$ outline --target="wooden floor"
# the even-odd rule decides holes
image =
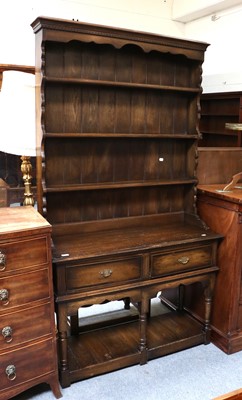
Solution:
[[[242,400],[242,389],[239,389],[221,396],[215,398],[212,400]]]

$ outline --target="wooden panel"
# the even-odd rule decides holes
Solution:
[[[62,138],[56,143],[56,139],[50,139],[46,140],[46,181],[47,187],[77,184],[132,182],[138,181],[142,182],[147,181],[167,181],[181,177],[185,179],[187,177],[192,178],[194,174],[195,164],[194,160],[189,166],[189,170],[185,169],[188,167],[186,155],[186,149],[190,149],[190,143],[181,141],[175,142],[169,139],[163,141],[156,139],[149,140],[135,139],[118,139],[98,138],[90,140],[83,138],[83,140]]]
[[[183,185],[169,186],[170,185],[161,188],[157,187],[150,188],[148,187],[140,188],[138,187],[113,190],[99,190],[88,193],[88,199],[86,191],[81,191],[75,192],[75,196],[70,196],[66,192],[48,194],[47,198],[48,204],[48,220],[53,224],[72,222],[96,220],[111,218],[117,218],[133,216],[137,215],[139,209],[139,215],[146,215],[182,211],[185,206],[183,197],[190,187],[184,189]],[[193,199],[189,198],[189,203],[185,205],[190,211],[193,207]]]
[[[225,184],[229,183],[232,178],[232,176],[242,171],[242,149],[236,148],[223,148],[219,147],[215,148],[205,147],[203,148],[199,147],[198,150],[198,156],[199,154],[197,172],[198,180],[200,185],[205,184]]]
[[[115,88],[88,86],[90,87],[82,86],[64,85],[59,87],[56,85],[48,83],[46,90],[46,132],[103,133],[136,133],[191,134],[195,134],[195,125],[187,126],[188,116],[190,104],[195,104],[191,95],[188,97],[183,94],[154,91],[149,91],[130,89]],[[55,115],[58,115],[58,124],[55,124]]]

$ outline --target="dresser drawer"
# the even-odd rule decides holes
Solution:
[[[171,274],[179,273],[179,272],[192,270],[203,267],[207,267],[213,265],[213,252],[212,246],[206,246],[196,248],[179,250],[171,252],[155,254],[151,256],[151,276],[161,276]]]
[[[38,342],[33,345],[26,346],[18,350],[8,351],[0,354],[0,368],[1,386],[0,395],[7,389],[11,388],[27,381],[30,381],[55,370],[54,360],[53,355],[55,350],[53,341],[50,339],[44,341]]]
[[[46,237],[39,237],[37,238],[31,239],[12,242],[6,243],[0,243],[0,277],[4,275],[5,272],[11,272],[19,270],[23,270],[24,268],[35,267],[45,264],[50,261],[47,259],[48,255],[48,245]]]
[[[40,270],[29,273],[12,275],[11,277],[1,278],[0,281],[0,312],[6,312],[14,307],[20,306],[26,304],[30,304],[35,301],[48,298],[50,294],[48,271],[47,269],[42,269]]]
[[[137,257],[132,258],[106,262],[79,266],[66,267],[66,286],[67,290],[73,290],[84,287],[88,286],[105,284],[125,282],[140,279],[142,274],[141,269],[142,261],[141,263],[141,258]]]
[[[14,346],[21,344],[26,343],[32,340],[51,334],[52,330],[53,317],[51,314],[51,308],[49,303],[38,306],[28,308],[17,312],[12,312],[7,314],[1,315],[0,322],[0,351],[5,349],[9,349]]]

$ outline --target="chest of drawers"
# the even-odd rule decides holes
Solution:
[[[57,398],[61,397],[58,380],[57,367],[56,337],[54,317],[52,279],[51,248],[50,243],[51,227],[41,215],[32,207],[17,207],[15,208],[0,208],[0,378],[0,400],[6,400],[35,385],[44,382],[50,384],[52,391]]]

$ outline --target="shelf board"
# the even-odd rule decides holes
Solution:
[[[139,350],[140,344],[139,340],[140,324],[138,320],[118,325],[110,326],[92,331],[87,332],[68,338],[68,347],[70,370],[70,379],[74,381],[78,379],[82,379],[111,370],[118,369],[132,364],[139,363],[141,355]],[[204,334],[202,330],[202,325],[185,313],[178,313],[174,311],[153,317],[148,319],[147,328],[147,347],[148,359],[150,359],[176,351],[181,350],[190,346],[204,343]]]
[[[233,131],[225,130],[227,131],[209,131],[201,129],[200,128],[200,132],[203,134],[210,135],[215,135],[232,136],[238,136],[238,130],[237,132]]]
[[[145,181],[141,182],[137,181],[128,182],[105,182],[82,184],[61,184],[61,182],[59,186],[48,186],[44,189],[44,193],[72,192],[77,191],[97,190],[112,189],[132,188],[139,187],[148,187],[163,186],[184,185],[196,184],[198,179],[190,179],[176,179],[164,181]]]
[[[207,113],[203,111],[201,114],[201,118],[204,117],[217,117],[221,118],[230,117],[238,117],[238,112],[225,112],[219,111],[221,112],[215,112],[211,113],[209,112]]]
[[[147,133],[96,133],[92,132],[88,133],[87,132],[81,133],[68,132],[64,133],[60,132],[47,132],[42,136],[45,138],[55,138],[59,139],[74,138],[115,138],[120,139],[118,138],[151,139],[163,139],[167,138],[170,139],[195,140],[198,138],[198,134],[193,134],[183,133],[177,134]]]
[[[187,87],[167,85],[161,85],[145,83],[125,82],[111,81],[107,80],[91,79],[70,78],[56,77],[45,77],[44,79],[46,83],[63,84],[86,85],[99,86],[128,88],[139,89],[156,90],[165,91],[178,92],[193,93],[197,94],[197,93],[201,92],[201,88]]]

